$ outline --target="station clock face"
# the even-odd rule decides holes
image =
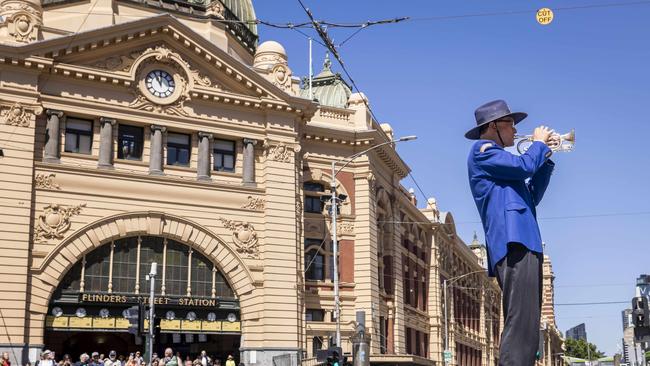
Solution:
[[[166,98],[172,95],[175,89],[175,84],[173,76],[167,72],[162,70],[152,70],[147,74],[145,78],[146,86],[147,90],[153,95],[159,98]]]

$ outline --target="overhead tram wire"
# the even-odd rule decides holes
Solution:
[[[420,17],[413,17],[407,16],[375,21],[357,22],[351,22],[349,23],[343,22],[316,21],[319,23],[330,28],[357,28],[364,29],[370,26],[375,25],[395,23],[407,21],[416,22],[451,20],[456,19],[501,16],[536,13],[538,9],[530,9],[526,10],[500,11],[491,12]],[[219,19],[216,22],[223,23],[239,23],[249,25],[262,25],[282,29],[312,28],[312,22],[293,23],[289,22],[283,23],[277,23],[256,19],[251,20]],[[622,7],[645,5],[650,5],[650,0],[633,1],[614,3],[591,4],[571,6],[553,7],[553,11],[562,11],[583,10],[603,8]],[[53,13],[83,14],[90,15],[86,12],[82,12],[61,10],[49,10],[47,11]],[[131,18],[147,18],[151,15],[122,15],[120,16]],[[113,13],[91,13],[94,15],[113,15]]]
[[[336,47],[326,31],[321,25],[322,24],[341,27],[344,24],[336,23],[322,22],[320,23],[316,21],[311,12],[305,5],[302,0],[297,0],[311,21],[314,29],[315,29],[328,50],[330,51],[337,61],[354,88],[358,93],[362,93],[358,86],[345,65]],[[362,95],[361,99],[374,120],[379,124],[379,120],[370,106],[367,100]],[[401,22],[410,18],[406,17],[403,17],[401,18],[396,18],[391,21],[375,22],[375,24],[384,24]],[[362,27],[362,28],[343,41],[339,46],[342,45],[366,27]],[[418,185],[409,171],[409,175],[419,188],[419,184]],[[428,197],[419,189],[425,198]],[[370,25],[370,22],[365,23]]]
[[[434,21],[467,18],[487,17],[526,14],[536,13],[539,9],[532,9],[528,10],[506,11],[468,14],[441,16],[419,17],[413,17],[408,20],[418,22],[421,21]],[[614,3],[592,4],[572,6],[554,7],[551,9],[554,11],[566,11],[591,9],[617,7],[622,7],[642,5],[650,5],[650,0],[641,0],[635,1]]]

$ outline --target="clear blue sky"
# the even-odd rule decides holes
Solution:
[[[562,132],[577,129],[577,149],[571,154],[555,155],[556,169],[546,196],[538,210],[540,218],[646,212],[642,214],[564,219],[540,220],[541,231],[556,274],[556,303],[627,301],[634,295],[635,278],[641,273],[650,273],[650,182],[650,112],[650,50],[648,46],[650,3],[642,5],[555,11],[555,21],[547,27],[536,24],[534,13],[412,22],[367,28],[350,41],[340,51],[359,87],[366,93],[380,122],[390,122],[398,135],[418,134],[419,140],[400,145],[399,150],[427,195],[436,197],[441,209],[452,211],[463,239],[470,242],[474,230],[484,237],[467,182],[466,158],[470,143],[462,134],[474,124],[473,111],[481,103],[498,98],[507,99],[512,109],[528,112],[530,117],[520,125],[520,131],[529,133],[536,124],[545,123]],[[414,0],[397,2],[370,0],[304,0],[318,17],[329,21],[352,22],[401,16],[424,17],[527,10],[625,2],[621,0],[516,1],[512,0]],[[585,321],[589,339],[609,355],[615,352],[622,336],[620,312],[627,304],[590,306],[556,306],[557,320],[562,331]],[[308,74],[308,49],[306,39],[295,31],[260,27],[261,40],[277,40],[286,47],[294,74],[303,76]],[[255,0],[258,18],[276,22],[300,22],[306,19],[297,0]],[[319,72],[325,49],[315,44],[315,72]],[[335,41],[342,42],[351,30],[331,30]],[[414,187],[407,178],[403,186]]]

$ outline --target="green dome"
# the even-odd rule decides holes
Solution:
[[[323,70],[316,76],[312,79],[312,85],[313,99],[318,101],[318,103],[322,105],[340,108],[346,108],[348,104],[348,100],[352,93],[351,89],[345,81],[341,78],[340,74],[334,74],[331,69],[331,62],[327,54],[323,67]],[[303,79],[301,93],[301,97],[309,99],[309,85],[308,78]]]
[[[244,21],[253,21],[257,20],[254,8],[251,0],[220,0],[239,20]],[[253,23],[250,23],[245,26],[256,36],[258,35],[257,30],[257,25]]]

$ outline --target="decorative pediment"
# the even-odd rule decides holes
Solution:
[[[189,85],[187,92],[193,102],[227,104],[238,107],[286,112],[305,118],[310,118],[317,108],[313,102],[289,94],[220,47],[198,34],[169,13],[157,16],[51,39],[18,47],[0,47],[4,62],[11,62],[15,65],[36,69],[42,72],[91,82],[108,84],[117,87],[134,88],[139,82],[139,66],[148,59],[163,63],[174,61],[183,72],[178,72]],[[183,114],[183,107],[165,108]],[[134,94],[134,104],[144,101]],[[142,108],[154,108],[143,104]],[[189,113],[190,117],[202,117]]]
[[[212,75],[187,61],[182,55],[171,48],[163,42],[158,45],[141,47],[135,50],[128,50],[118,54],[113,54],[99,60],[95,60],[84,62],[85,66],[103,69],[113,72],[124,72],[135,76],[137,66],[143,63],[155,63],[176,64],[186,75],[191,82],[198,86],[220,90],[224,90],[224,86]]]

